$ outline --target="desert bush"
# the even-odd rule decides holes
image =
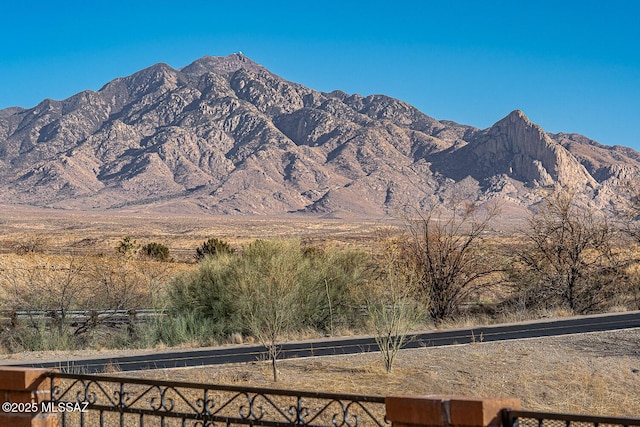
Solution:
[[[170,298],[174,310],[181,311],[193,308],[212,318],[227,319],[229,326],[225,332],[229,333],[247,329],[239,327],[237,315],[238,307],[238,284],[242,275],[249,276],[264,275],[264,267],[274,260],[288,255],[288,263],[296,266],[296,274],[304,295],[297,310],[300,321],[298,328],[309,327],[322,330],[329,330],[331,326],[344,325],[354,320],[355,290],[368,274],[369,261],[367,255],[359,251],[344,251],[335,249],[319,250],[310,250],[298,241],[258,241],[245,246],[241,255],[224,254],[214,257],[208,257],[202,260],[197,271],[183,274],[175,277],[170,286]]]
[[[28,234],[19,239],[14,245],[16,253],[19,255],[43,253],[49,244],[49,240],[47,237],[40,234]]]
[[[130,259],[134,258],[137,254],[141,246],[136,240],[132,240],[130,236],[124,236],[118,244],[116,248],[116,252],[121,255],[125,257]]]
[[[398,241],[388,237],[382,243],[384,250],[381,262],[378,266],[375,278],[371,280],[366,288],[367,324],[373,333],[383,359],[386,372],[390,373],[400,350],[408,341],[408,335],[417,325],[428,312],[428,304],[418,300],[419,292],[415,275],[403,254],[402,248]]]
[[[309,260],[305,258],[298,242],[258,240],[244,248],[242,257],[238,264],[238,271],[236,275],[237,285],[236,289],[242,321],[259,343],[265,346],[272,364],[273,381],[277,381],[276,359],[279,352],[278,344],[285,333],[296,329],[302,322],[296,309],[301,305],[302,285],[302,273],[309,267]]]
[[[53,323],[57,325],[61,334],[68,311],[85,305],[90,300],[92,292],[86,285],[84,279],[84,274],[86,270],[86,263],[84,258],[66,257],[53,258],[30,254],[29,256],[23,257],[11,266],[1,270],[0,275],[0,281],[2,292],[2,302],[4,307],[15,310],[39,311],[50,310],[56,311],[56,317]]]
[[[194,311],[204,317],[210,319],[219,325],[213,330],[221,334],[226,334],[242,329],[240,325],[238,301],[234,289],[236,277],[236,257],[229,254],[221,255],[214,257],[206,257],[199,265],[197,271],[191,271],[173,277],[170,282],[168,291],[171,311],[175,315],[182,313]]]
[[[409,260],[419,287],[425,300],[429,301],[429,309],[432,319],[437,323],[450,318],[458,313],[462,304],[470,299],[479,289],[501,281],[502,263],[496,259],[495,253],[487,248],[485,232],[490,222],[499,212],[496,206],[487,206],[481,209],[472,204],[458,204],[450,211],[442,211],[435,207],[424,213],[419,213],[417,219],[411,218],[406,220],[408,233],[403,243],[405,253]]]
[[[367,272],[368,258],[362,252],[348,251],[309,249],[296,240],[258,240],[244,247],[241,254],[220,253],[214,257],[203,257],[197,270],[177,276],[172,280],[169,293],[172,313],[181,313],[192,309],[215,322],[219,340],[234,332],[248,333],[258,337],[268,324],[274,327],[277,337],[283,333],[311,328],[327,331],[338,325],[342,326],[361,317],[353,314],[357,305],[354,289],[362,283]]]
[[[630,262],[623,251],[616,247],[617,231],[605,215],[601,215],[577,202],[574,191],[560,190],[547,196],[538,212],[532,215],[524,232],[524,245],[513,251],[518,255],[510,270],[511,277],[518,286],[521,302],[531,308],[544,306],[544,308],[563,307],[577,313],[586,313],[604,309],[614,301],[617,294],[625,291],[626,273]]]
[[[620,200],[615,207],[614,217],[621,232],[632,239],[636,243],[640,243],[640,186],[636,183],[628,183],[627,185],[623,185],[618,188]]]
[[[353,308],[364,302],[360,289],[372,274],[372,268],[370,256],[363,251],[351,250],[339,250],[335,248],[328,248],[324,250],[310,250],[303,248],[304,258],[308,263],[306,268],[302,273],[302,300],[298,312],[304,322],[304,326],[331,334],[338,328],[357,328],[362,326],[363,320],[359,311]]]
[[[67,324],[61,324],[62,327],[51,328],[45,320],[36,320],[23,325],[19,325],[15,328],[3,331],[2,338],[3,345],[12,352],[37,351],[61,351],[74,350],[83,347],[84,341],[79,337],[74,335]]]
[[[170,260],[170,252],[168,247],[160,243],[155,242],[151,242],[142,246],[142,251],[145,256],[152,259],[165,262]]]
[[[134,261],[124,257],[86,256],[88,257],[52,256],[32,253],[22,256],[8,256],[0,258],[0,301],[3,309],[53,313],[46,320],[34,315],[29,319],[15,319],[10,327],[0,331],[1,338],[11,350],[66,349],[97,345],[102,347],[135,345],[135,325],[109,326],[110,315],[80,320],[68,317],[69,310],[101,310],[112,311],[151,307],[161,299],[164,283],[173,272],[181,268],[178,264]]]
[[[213,319],[205,316],[202,313],[195,310],[190,310],[177,313],[173,313],[166,317],[158,317],[147,323],[140,328],[137,335],[137,340],[134,345],[144,348],[154,347],[158,345],[175,346],[183,344],[206,346],[215,344],[217,339],[222,333],[220,329],[221,324]]]
[[[198,262],[207,256],[216,256],[221,255],[230,254],[234,252],[230,245],[226,242],[222,240],[215,238],[210,238],[205,242],[198,248],[196,249],[196,253],[195,257]]]
[[[92,291],[90,299],[84,306],[95,309],[110,310],[124,310],[150,306],[155,289],[158,283],[154,280],[150,269],[145,268],[145,263],[131,261],[127,258],[114,258],[92,257],[86,260],[85,271],[85,283]]]

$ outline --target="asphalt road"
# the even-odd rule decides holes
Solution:
[[[411,336],[410,341],[404,348],[414,348],[463,344],[474,342],[487,342],[555,336],[624,329],[640,327],[640,311],[626,313],[576,317],[523,323],[476,327],[472,328],[419,333]],[[243,345],[239,346],[151,353],[137,356],[106,358],[14,365],[34,367],[57,368],[64,372],[87,373],[99,373],[104,371],[105,366],[114,367],[122,371],[186,367],[265,360],[266,356],[264,347],[255,345]],[[354,354],[379,350],[374,337],[358,337],[287,343],[283,345],[279,358],[298,358],[316,356]]]

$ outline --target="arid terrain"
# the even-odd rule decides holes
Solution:
[[[368,353],[351,356],[336,356],[282,361],[279,365],[281,380],[275,384],[271,381],[268,363],[256,363],[164,371],[137,372],[133,375],[153,378],[212,383],[275,387],[299,390],[316,390],[370,395],[443,394],[477,397],[516,397],[522,400],[524,408],[535,410],[637,417],[640,412],[640,329],[497,343],[481,343],[449,347],[402,350],[392,374],[385,373],[380,354]]]
[[[478,343],[470,345],[402,351],[391,374],[385,373],[380,355],[376,354],[283,361],[279,364],[280,382],[273,384],[268,364],[262,362],[181,370],[136,372],[128,375],[187,381],[382,395],[397,394],[451,394],[473,396],[511,396],[520,398],[526,408],[559,411],[630,416],[636,416],[640,411],[640,331],[632,330],[500,343]],[[177,214],[160,215],[138,212],[73,212],[20,206],[1,206],[0,258],[16,257],[14,245],[39,236],[45,256],[89,254],[99,252],[112,253],[123,236],[128,235],[140,242],[158,241],[168,245],[176,259],[192,264],[195,248],[209,237],[220,237],[237,247],[258,238],[297,238],[311,243],[369,250],[381,228],[403,228],[402,220],[342,220],[304,216],[266,217],[181,215]],[[150,350],[93,350],[20,353],[3,356],[3,364],[37,360],[62,360],[94,354],[98,356],[138,353]],[[505,228],[493,227],[491,232],[498,237],[518,225],[512,222]]]
[[[334,243],[340,245],[364,245],[380,228],[400,226],[402,221],[394,218],[369,220],[357,219],[334,219],[305,215],[281,217],[273,216],[216,216],[197,214],[159,214],[131,211],[69,211],[22,206],[0,205],[0,253],[14,253],[16,242],[35,237],[44,238],[44,251],[53,254],[64,254],[100,252],[112,252],[121,238],[128,235],[142,243],[150,241],[158,241],[168,246],[175,258],[190,261],[195,253],[195,248],[208,238],[213,237],[221,238],[236,246],[258,238],[297,238],[313,243]]]
[[[122,373],[114,365],[109,375],[204,383],[386,396],[412,394],[441,394],[477,397],[515,397],[521,399],[525,409],[603,415],[637,417],[640,410],[640,328],[621,331],[595,333],[494,343],[478,343],[448,347],[402,350],[392,373],[385,373],[380,354],[366,353],[350,356],[333,356],[284,360],[278,364],[280,379],[276,384],[272,380],[269,363],[259,361],[241,364],[221,365],[206,367],[143,371]],[[145,352],[141,351],[93,351],[91,352],[45,352],[16,354],[1,362],[5,364],[20,362],[86,357],[90,354],[101,357]]]
[[[406,226],[406,220],[400,215],[374,219],[352,218],[325,218],[314,215],[260,216],[222,216],[197,214],[160,214],[143,210],[81,211],[72,211],[15,205],[0,204],[0,254],[11,254],[16,252],[16,244],[34,239],[41,239],[44,252],[53,255],[75,255],[113,252],[121,238],[128,236],[142,244],[154,241],[159,242],[169,247],[172,256],[178,261],[192,262],[196,247],[208,238],[215,237],[227,241],[234,247],[238,248],[243,244],[260,238],[279,239],[300,239],[311,245],[334,245],[368,250],[379,231],[387,229],[402,231]],[[493,235],[508,238],[510,233],[521,228],[526,222],[528,214],[521,212],[518,216],[507,217],[501,216],[491,223],[487,231]]]

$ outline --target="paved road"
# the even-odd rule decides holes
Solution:
[[[413,348],[520,339],[616,330],[640,327],[640,311],[625,313],[578,317],[513,324],[476,327],[472,328],[419,333],[411,336],[411,340],[405,348]],[[17,365],[34,367],[59,368],[64,372],[95,373],[103,372],[106,366],[116,367],[122,371],[185,367],[257,361],[266,358],[263,346],[241,346],[153,353],[135,356],[93,359]],[[287,343],[282,346],[280,358],[289,358],[349,354],[378,351],[377,345],[373,337],[359,337]]]

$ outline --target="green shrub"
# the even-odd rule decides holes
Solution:
[[[287,326],[295,330],[311,328],[330,333],[337,327],[351,327],[362,320],[357,308],[356,290],[367,280],[369,257],[362,252],[331,249],[323,250],[306,248],[298,240],[258,240],[244,247],[241,256],[231,255],[230,249],[217,251],[215,256],[203,257],[197,271],[183,274],[173,279],[169,288],[169,298],[172,311],[177,314],[193,310],[214,322],[220,339],[232,332],[251,333],[246,314],[243,321],[243,311],[247,306],[247,299],[255,300],[253,292],[267,292],[266,286],[285,275],[295,282],[296,302],[294,324]]]
[[[303,274],[302,285],[303,302],[300,307],[299,312],[303,319],[305,326],[322,331],[332,333],[337,327],[361,327],[362,317],[356,307],[362,302],[358,300],[358,290],[369,277],[370,271],[370,263],[369,256],[361,251],[329,249],[324,251],[304,251],[309,263]]]
[[[232,254],[234,251],[229,244],[225,241],[215,238],[210,238],[205,242],[198,248],[196,249],[196,253],[195,257],[198,262],[207,256],[212,256],[212,257],[225,254]]]
[[[116,252],[122,255],[127,258],[133,258],[139,252],[140,246],[136,240],[132,240],[130,236],[124,236],[121,240],[116,248]]]
[[[21,325],[14,329],[8,329],[3,332],[2,340],[4,345],[13,352],[34,351],[63,351],[74,350],[82,347],[82,343],[79,337],[74,336],[72,332],[67,328],[59,329],[55,327],[49,327],[44,320],[35,322],[28,326]]]
[[[223,335],[220,329],[221,324],[217,323],[214,319],[208,318],[201,313],[195,310],[189,310],[178,313],[174,313],[166,317],[159,317],[144,325],[139,332],[137,344],[144,348],[152,347],[161,344],[169,346],[175,346],[183,344],[194,344],[202,346],[214,345],[216,337]]]
[[[169,249],[168,247],[160,243],[152,242],[147,244],[142,247],[143,254],[152,259],[165,262],[170,260]]]
[[[233,289],[236,280],[235,276],[237,259],[229,254],[212,257],[207,257],[202,260],[197,271],[187,273],[174,277],[170,283],[169,290],[169,299],[171,303],[171,312],[176,315],[193,311],[219,324],[216,330],[221,336],[238,330],[239,320],[238,302]]]

